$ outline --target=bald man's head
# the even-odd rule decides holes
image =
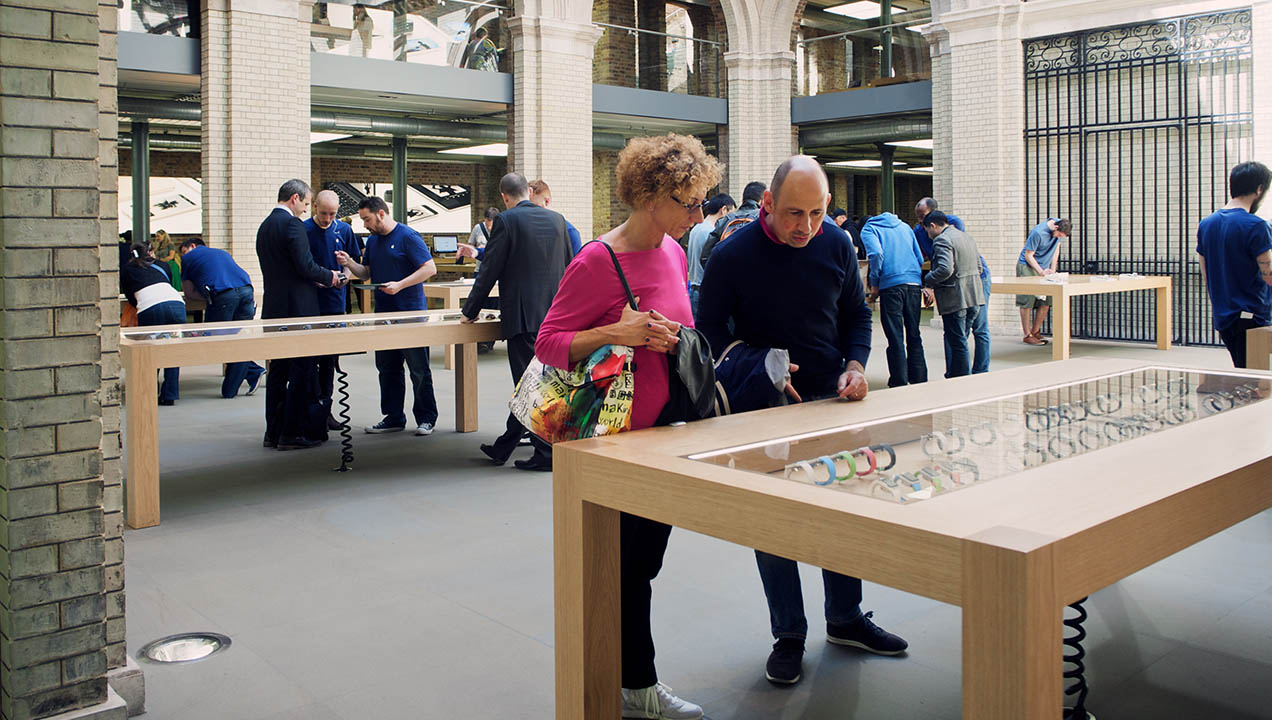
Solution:
[[[313,204],[313,218],[318,226],[325,229],[330,226],[335,219],[339,209],[339,198],[335,192],[330,190],[323,190],[318,193]]]
[[[780,165],[775,174],[769,190],[765,192],[763,203],[768,216],[769,228],[780,241],[797,248],[806,246],[817,233],[824,217],[830,198],[828,178],[818,162],[811,157],[800,155],[789,158]]]

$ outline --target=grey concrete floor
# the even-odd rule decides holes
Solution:
[[[468,435],[453,432],[453,377],[434,352],[434,375],[441,418],[434,436],[362,435],[361,426],[379,421],[376,376],[369,356],[348,357],[357,456],[353,473],[335,473],[339,446],[285,453],[261,449],[263,395],[220,400],[218,367],[183,368],[179,404],[160,409],[163,524],[126,534],[127,641],[132,654],[148,641],[176,632],[210,630],[232,636],[232,648],[203,662],[174,666],[145,665],[148,716],[157,720],[235,719],[552,718],[553,710],[551,475],[492,467],[476,449],[501,431],[511,384],[502,345],[479,360],[482,430]],[[879,624],[908,638],[912,650],[902,658],[869,657],[824,644],[821,583],[815,568],[801,568],[811,630],[802,683],[791,689],[774,688],[762,676],[769,645],[767,612],[751,550],[677,529],[655,587],[653,619],[660,677],[716,720],[827,718],[931,720],[960,718],[960,609],[868,583],[864,603]],[[1089,706],[1101,720],[1272,719],[1272,513],[1266,512],[1095,594],[1088,604]],[[1127,356],[1201,367],[1227,367],[1223,350],[1180,348],[1164,354],[1146,346],[1078,342],[1073,355]],[[1025,346],[1014,336],[994,337],[993,369],[1048,361],[1051,349]],[[887,387],[883,337],[877,326],[869,376],[874,390]],[[924,329],[931,380],[943,383],[940,334]],[[1180,461],[1204,462],[1204,452],[1194,451]],[[870,399],[885,404],[885,391]]]

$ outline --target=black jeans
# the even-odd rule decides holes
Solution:
[[[266,437],[273,441],[303,437],[313,440],[326,440],[325,434],[321,436],[312,428],[312,408],[319,398],[316,358],[312,357],[270,359],[265,391]]]
[[[508,358],[514,385],[518,382],[533,359],[536,333],[521,333],[507,339]],[[505,432],[493,443],[497,453],[505,457],[511,454],[517,447],[521,437],[525,434],[525,428],[512,413],[508,414]],[[530,438],[537,459],[551,461],[551,445],[531,433]]]
[[[657,675],[654,662],[655,652],[650,622],[652,589],[651,582],[659,574],[672,528],[668,525],[622,512],[620,519],[620,556],[621,560],[620,583],[621,619],[621,687],[629,689],[641,689],[657,684]]]
[[[926,382],[928,378],[925,358],[919,330],[922,290],[918,285],[901,285],[880,290],[880,318],[888,345],[886,354],[889,370],[888,387],[894,387]]]
[[[1239,318],[1226,328],[1218,330],[1222,340],[1231,355],[1235,368],[1247,368],[1247,354],[1246,331],[1253,328],[1262,326],[1257,321],[1251,318]]]
[[[334,379],[335,371],[339,365],[339,357],[336,355],[325,355],[316,357],[317,364],[319,396],[328,400],[332,400],[334,391]]]
[[[945,352],[946,378],[962,377],[968,375],[971,369],[971,357],[968,341],[968,337],[976,325],[979,313],[984,310],[984,305],[942,314]]]
[[[412,414],[417,425],[426,423],[435,424],[438,418],[438,412],[429,362],[429,347],[375,351],[375,363],[378,371],[381,396],[381,410],[385,421],[394,426],[406,426],[406,416],[404,411],[405,387],[404,362],[409,370],[413,388]]]

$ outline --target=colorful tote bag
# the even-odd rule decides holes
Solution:
[[[634,383],[634,348],[618,345],[604,345],[593,352],[572,369],[555,368],[544,364],[537,358],[532,360],[518,383],[509,405],[511,412],[530,432],[550,443],[608,435],[630,430]],[[612,248],[602,243],[610,253],[631,307],[637,309],[636,301]]]

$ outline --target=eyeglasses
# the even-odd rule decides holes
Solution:
[[[700,209],[704,201],[705,200],[698,200],[686,203],[682,201],[673,194],[669,194],[669,197],[675,202],[690,212]]]

